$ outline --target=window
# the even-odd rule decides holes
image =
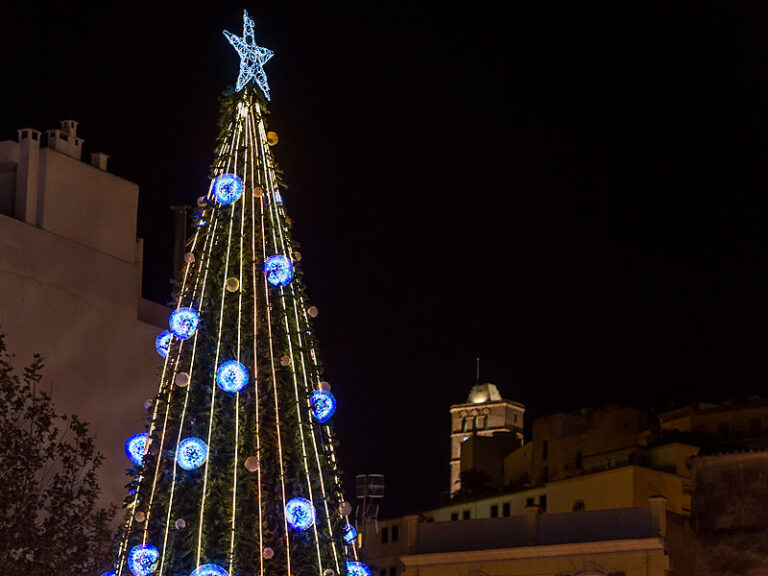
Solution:
[[[542,469],[542,482],[547,482],[549,479],[548,466],[543,466]]]
[[[477,416],[474,416],[473,419],[473,428],[474,430],[478,429],[478,420]]]
[[[584,511],[585,509],[585,504],[583,500],[576,500],[573,505],[573,508],[572,508],[574,512]]]
[[[470,519],[470,510],[464,510],[462,515],[462,519],[466,520]]]
[[[451,513],[451,521],[455,521],[459,519],[459,515],[458,512],[453,512],[455,513]]]
[[[489,420],[489,419],[488,415],[485,415],[483,419],[483,428],[486,429],[488,428]]]
[[[391,541],[396,543],[399,539],[399,525],[395,525],[391,527]]]
[[[379,576],[387,576],[387,570],[386,568],[379,570]]]
[[[576,467],[577,469],[581,469],[583,465],[582,453],[581,452],[577,452],[576,459]]]
[[[502,510],[502,514],[505,518],[510,516],[510,502],[505,502],[507,503],[503,503]]]
[[[389,532],[388,527],[383,527],[381,530],[381,543],[388,543],[389,539]]]
[[[544,440],[542,444],[542,459],[547,459],[548,455],[548,441]]]
[[[467,419],[465,416],[462,420],[462,432],[466,432],[467,430]]]
[[[494,518],[498,517],[499,510],[499,506],[497,505],[492,505],[490,509],[490,518]]]
[[[526,506],[533,506],[535,505],[534,498],[532,497],[530,497],[526,499]]]
[[[513,418],[513,422],[516,423],[518,422],[518,416],[516,413]]]
[[[547,508],[547,496],[545,495],[540,495],[539,500],[539,507],[541,508],[542,512],[545,512]]]
[[[390,576],[397,576],[397,567],[391,567],[389,571]]]

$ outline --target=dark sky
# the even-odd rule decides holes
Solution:
[[[276,52],[266,68],[273,95],[271,127],[281,135],[275,153],[291,185],[285,197],[301,247],[307,288],[320,313],[317,327],[327,376],[341,405],[336,421],[348,481],[357,473],[384,472],[388,485],[384,511],[391,514],[431,504],[448,485],[448,406],[463,401],[474,380],[474,358],[482,356],[482,378],[497,383],[505,397],[526,403],[529,417],[612,401],[658,409],[693,400],[719,400],[764,392],[766,379],[765,219],[768,161],[768,9],[762,2],[470,2],[452,9],[448,3],[393,3],[249,2],[68,3],[48,9],[39,2],[19,3],[0,17],[4,101],[0,139],[14,138],[17,127],[51,128],[61,118],[79,119],[87,150],[110,153],[110,170],[140,184],[139,235],[145,238],[145,296],[168,300],[172,229],[170,203],[191,203],[205,188],[216,133],[217,95],[235,80],[239,61],[220,30],[241,31],[243,7],[256,19],[256,42]]]

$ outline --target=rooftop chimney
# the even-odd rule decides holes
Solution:
[[[91,153],[91,164],[101,170],[106,171],[107,169],[107,162],[109,157],[106,153],[100,152]]]
[[[81,157],[83,140],[76,137],[78,122],[71,120],[64,120],[60,122],[61,129],[56,129],[48,130],[48,147],[56,151],[76,159],[80,161]]]

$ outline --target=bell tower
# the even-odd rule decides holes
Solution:
[[[460,488],[460,474],[462,470],[462,444],[469,439],[476,436],[498,439],[506,443],[513,442],[521,445],[523,441],[523,420],[525,409],[523,404],[502,398],[496,385],[488,383],[473,385],[465,403],[450,405],[451,421],[450,496],[456,495]]]

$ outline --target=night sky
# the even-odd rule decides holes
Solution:
[[[320,314],[316,322],[326,374],[340,403],[336,423],[350,499],[354,473],[386,474],[385,516],[435,504],[448,485],[449,404],[463,402],[475,378],[475,356],[482,357],[482,380],[496,383],[505,397],[527,404],[527,418],[613,401],[659,410],[696,400],[716,401],[763,393],[766,383],[765,216],[768,175],[768,8],[761,2],[511,2],[500,9],[479,1],[452,8],[446,3],[305,3],[304,2],[67,3],[50,9],[37,2],[16,2],[0,16],[3,88],[0,139],[14,139],[18,127],[49,129],[65,118],[78,119],[86,150],[110,153],[110,171],[140,184],[138,235],[145,239],[145,296],[164,303],[169,299],[174,203],[192,203],[206,189],[216,132],[218,94],[236,79],[239,59],[220,31],[242,32],[242,8],[254,18],[256,42],[276,52],[265,68],[272,91],[270,127],[281,135],[274,152],[291,187],[284,195],[301,248],[307,289]]]

